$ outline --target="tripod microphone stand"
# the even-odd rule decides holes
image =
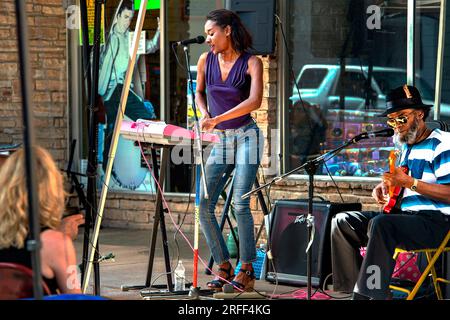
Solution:
[[[363,139],[366,139],[374,137],[391,137],[394,133],[393,129],[385,129],[375,132],[365,132],[356,136],[339,147],[306,162],[300,166],[280,176],[274,178],[269,182],[243,195],[242,198],[244,199],[248,197],[252,194],[277,182],[298,171],[303,169],[307,172],[309,181],[308,192],[308,214],[306,218],[309,242],[306,249],[307,257],[307,300],[311,300],[311,291],[312,283],[311,285],[312,262],[312,245],[314,238],[314,230],[315,232],[314,223],[313,207],[314,189],[314,176],[316,173],[318,167],[322,162],[325,163],[337,154],[343,149]]]

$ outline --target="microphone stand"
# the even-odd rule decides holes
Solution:
[[[205,198],[208,199],[208,195],[204,165],[202,147],[201,135],[198,116],[197,115],[197,111],[195,101],[195,94],[193,90],[193,84],[192,75],[189,68],[190,64],[188,51],[188,47],[184,44],[183,50],[185,54],[185,58],[186,62],[189,86],[191,93],[192,102],[192,106],[194,113],[194,120],[195,139],[198,150],[198,154],[199,158],[202,176],[202,181],[205,192]]]
[[[28,192],[27,198],[28,204],[29,233],[26,242],[26,248],[30,255],[32,270],[33,297],[37,300],[43,300],[43,291],[41,283],[41,262],[40,251],[41,247],[40,234],[40,215],[38,187],[38,182],[35,174],[36,170],[36,157],[34,151],[35,139],[33,122],[31,72],[29,61],[28,31],[26,7],[24,1],[15,1],[16,25],[18,49],[20,68],[20,87],[22,91],[22,116],[24,123],[23,133],[25,156],[26,182],[26,188]]]
[[[308,235],[309,242],[306,249],[307,255],[307,300],[311,300],[311,287],[312,251],[311,249],[313,241],[314,231],[313,198],[314,188],[314,176],[318,167],[321,162],[326,162],[332,158],[343,149],[357,142],[362,139],[368,138],[367,135],[360,134],[337,148],[306,162],[300,166],[284,174],[274,178],[269,182],[243,195],[241,199],[246,199],[252,194],[273,184],[302,169],[305,169],[309,177],[308,196],[308,214],[306,219],[307,223]]]
[[[196,148],[198,152],[194,152],[194,157],[196,169],[195,173],[196,185],[195,210],[194,239],[193,284],[189,291],[189,296],[194,299],[199,299],[200,293],[200,289],[198,286],[198,254],[199,232],[199,217],[200,195],[200,175],[205,192],[205,199],[208,199],[208,191],[206,181],[206,177],[203,158],[203,153],[200,128],[195,101],[195,94],[193,88],[193,82],[190,70],[190,64],[187,44],[183,48],[185,56],[186,66],[189,86],[191,94],[194,117],[195,122],[194,126],[195,136],[194,135],[195,140],[194,151]],[[197,163],[200,162],[200,165]]]

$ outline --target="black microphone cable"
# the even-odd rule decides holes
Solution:
[[[179,60],[177,53],[175,49],[176,46],[177,48],[176,42],[173,42],[171,46],[173,52],[178,65],[185,71],[187,71],[187,69]]]
[[[179,41],[177,42],[173,42],[171,45],[171,47],[178,65],[184,70],[187,71],[186,67],[180,63],[175,47],[177,47],[184,41]],[[203,36],[198,36],[195,40],[197,40],[197,42],[192,42],[194,43],[203,44],[205,40]],[[190,39],[190,40],[194,40],[194,39]],[[189,67],[191,66],[186,66]]]
[[[303,110],[307,116],[308,122],[310,129],[311,131],[312,129],[311,118],[305,107],[303,99],[302,99],[298,85],[296,81],[295,75],[293,71],[291,60],[291,53],[288,46],[286,37],[284,31],[283,24],[281,20],[277,14],[275,14],[275,16],[279,22],[280,30],[282,34],[283,40],[284,45],[288,54],[288,66],[290,74],[296,88],[301,104]]]

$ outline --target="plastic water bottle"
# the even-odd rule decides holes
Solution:
[[[174,270],[175,280],[175,285],[174,290],[177,291],[184,291],[185,289],[185,268],[182,262],[182,260],[179,260],[176,269]]]

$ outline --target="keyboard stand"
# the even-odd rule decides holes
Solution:
[[[168,209],[163,209],[162,200],[162,195],[158,186],[157,188],[155,213],[151,238],[150,242],[150,246],[148,266],[145,284],[144,285],[130,286],[121,286],[121,291],[138,290],[156,288],[167,288],[171,293],[174,288],[171,275],[171,270],[169,252],[167,234],[164,214]],[[154,176],[162,190],[164,190],[164,186],[168,164],[170,151],[173,146],[167,145],[150,144],[151,151],[152,169]],[[167,276],[167,285],[159,286],[152,286],[151,281],[153,269],[156,243],[158,231],[158,227],[160,227],[163,245],[164,259]],[[159,171],[157,162],[156,151],[157,147],[161,149],[161,158]]]

